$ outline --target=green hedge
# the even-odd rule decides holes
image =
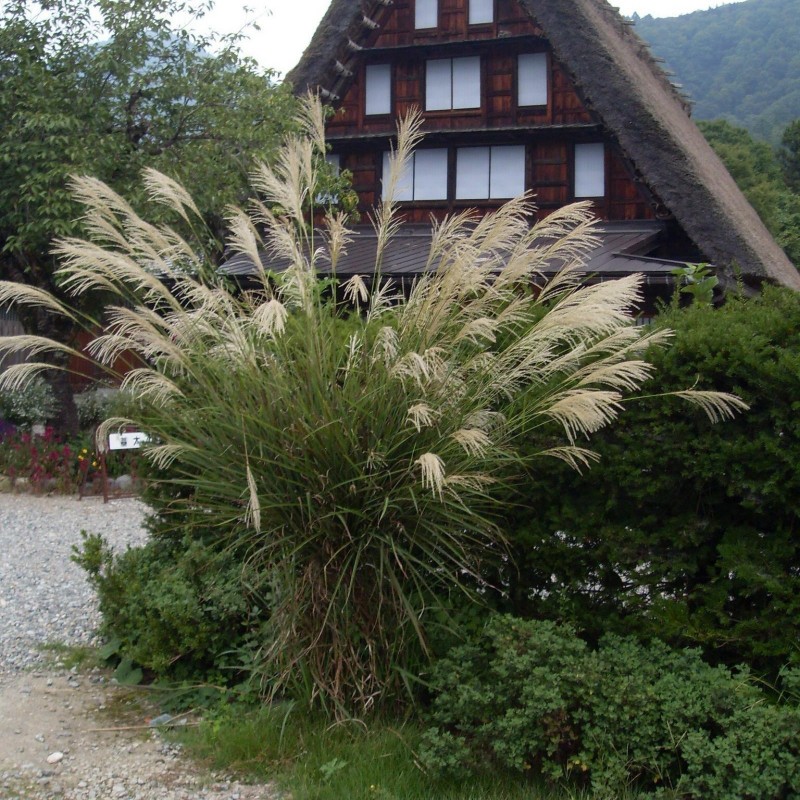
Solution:
[[[567,620],[597,638],[607,631],[653,633],[680,645],[702,645],[709,657],[732,664],[745,660],[759,670],[775,673],[783,663],[800,659],[800,313],[800,293],[771,288],[755,299],[734,299],[721,309],[694,307],[666,312],[658,322],[675,330],[674,347],[652,354],[658,370],[643,392],[652,395],[693,385],[737,392],[752,408],[731,422],[714,425],[672,397],[631,402],[617,424],[597,434],[589,445],[601,454],[601,462],[582,475],[549,462],[521,488],[518,505],[507,516],[506,527],[517,567],[503,576],[510,608],[521,615]]]

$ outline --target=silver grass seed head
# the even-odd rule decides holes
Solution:
[[[462,447],[467,454],[473,457],[483,457],[488,451],[492,445],[492,441],[485,431],[477,428],[463,428],[452,434],[452,438]]]
[[[420,467],[421,475],[421,481],[424,488],[430,489],[433,494],[441,498],[441,496],[446,474],[444,461],[437,455],[429,452],[422,455],[414,461],[415,465]]]
[[[262,304],[253,312],[252,319],[253,323],[258,331],[269,337],[275,338],[283,334],[288,316],[288,312],[284,304],[274,297]]]
[[[436,424],[438,418],[438,414],[429,404],[422,402],[414,404],[408,408],[406,419],[419,433],[425,427],[431,427]]]

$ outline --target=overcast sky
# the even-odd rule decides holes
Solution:
[[[242,48],[245,53],[253,57],[264,67],[270,67],[284,73],[296,64],[331,0],[268,0],[264,2],[246,3],[253,10],[249,18],[256,19],[262,30],[250,32],[250,40],[244,43]],[[659,17],[669,17],[729,4],[731,0],[641,0],[610,0],[624,15],[631,15],[635,12],[642,16],[649,14]],[[228,0],[219,0],[217,8],[204,22],[208,29],[227,32],[236,30],[244,24],[247,17],[244,12],[236,12],[243,7]]]

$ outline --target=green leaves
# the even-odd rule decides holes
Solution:
[[[755,139],[746,129],[736,127],[725,120],[715,120],[710,122],[701,121],[699,125],[706,138],[725,164],[735,181],[764,223],[795,264],[800,264],[800,196],[794,191],[785,171],[789,150],[777,154],[768,143]],[[791,140],[791,131],[787,128],[787,133]]]
[[[683,267],[672,270],[671,274],[679,278],[680,292],[691,295],[694,302],[704,305],[711,305],[714,294],[714,289],[719,283],[718,278],[711,271],[708,264],[687,264]]]
[[[649,353],[657,369],[644,392],[655,395],[693,384],[733,391],[747,401],[751,409],[734,420],[713,427],[685,407],[667,398],[631,401],[617,425],[597,435],[592,443],[602,459],[581,478],[560,467],[534,472],[519,510],[510,515],[507,528],[521,571],[508,573],[517,611],[571,621],[598,637],[608,630],[657,635],[676,643],[702,645],[711,656],[732,664],[743,660],[770,674],[797,657],[800,550],[796,537],[800,492],[800,426],[796,412],[800,390],[800,295],[767,287],[760,298],[732,300],[716,309],[696,304],[684,310],[668,312],[662,322],[676,331],[672,348]]]
[[[671,650],[657,640],[645,646],[630,638],[608,636],[592,649],[569,626],[504,617],[492,617],[480,635],[454,649],[434,666],[431,679],[432,706],[420,756],[422,763],[433,771],[466,775],[484,768],[486,762],[524,774],[542,774],[571,788],[590,786],[592,797],[618,797],[623,785],[643,797],[710,798],[725,800],[753,797],[780,800],[800,785],[800,710],[789,702],[778,706],[750,680],[747,671],[734,672],[705,663],[695,650]]]

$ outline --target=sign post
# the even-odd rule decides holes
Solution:
[[[150,439],[148,435],[139,431],[127,431],[123,432],[109,434],[108,441],[108,451],[118,451],[133,450],[141,448],[143,444],[149,443]],[[100,461],[104,503],[109,502],[109,490],[106,457],[106,453],[104,450],[100,455]],[[119,497],[132,495],[132,493],[118,493]]]

